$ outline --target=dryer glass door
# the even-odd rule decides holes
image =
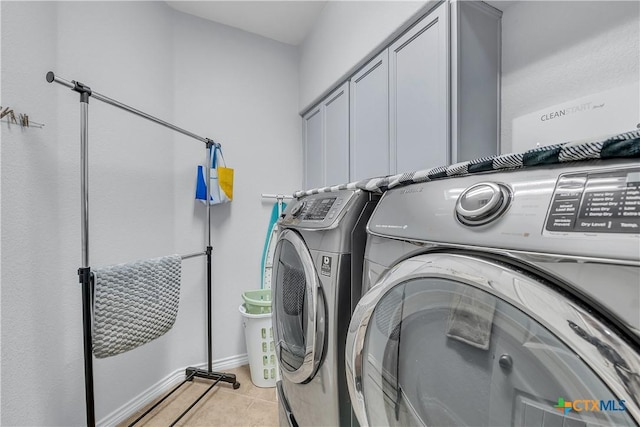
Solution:
[[[446,254],[420,255],[401,263],[361,300],[353,317],[347,342],[347,376],[354,409],[362,425],[513,426],[574,426],[637,425],[640,384],[638,354],[606,326],[572,301],[557,293],[543,283],[500,264],[469,256]]]
[[[275,250],[272,281],[274,338],[276,343],[276,352],[283,375],[292,382],[303,383],[312,378],[317,371],[322,353],[324,340],[324,306],[318,278],[309,250],[300,236],[292,230],[284,230],[279,239]]]

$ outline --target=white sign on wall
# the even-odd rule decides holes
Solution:
[[[600,137],[635,129],[640,123],[640,85],[636,83],[549,107],[514,119],[513,128],[512,152],[521,152],[533,148],[552,144]]]

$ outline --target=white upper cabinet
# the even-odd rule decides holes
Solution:
[[[324,111],[324,142],[325,158],[324,173],[325,179],[324,186],[343,184],[349,181],[349,83],[347,82],[326,98],[322,103],[322,107]]]
[[[304,165],[304,188],[314,188],[341,184],[349,181],[349,82],[345,83],[334,91],[303,117]]]
[[[323,132],[321,107],[317,106],[306,114],[303,118],[304,160],[304,169],[303,173],[304,181],[303,186],[306,188],[313,188],[323,186],[324,180],[323,171],[325,162],[323,156],[324,149],[323,144]]]
[[[389,79],[390,95],[389,99],[390,111],[390,173],[395,173],[429,168],[447,164],[449,160],[448,149],[448,112],[447,83],[448,79],[447,52],[448,42],[447,38],[446,7],[439,7],[401,37],[389,47]]]
[[[306,188],[344,183],[374,177],[425,169],[497,154],[499,149],[501,34],[501,12],[483,2],[449,0],[439,4],[383,49],[304,116]]]
[[[389,174],[389,155],[388,100],[389,96],[388,79],[388,54],[386,49],[356,73],[350,80],[350,177],[351,181]]]

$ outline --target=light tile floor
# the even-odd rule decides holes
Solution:
[[[238,368],[224,371],[236,374],[238,380],[241,384],[239,389],[233,390],[231,384],[219,383],[186,414],[176,426],[278,426],[278,407],[275,388],[260,388],[251,383],[249,365],[245,365]],[[206,390],[213,382],[197,378],[185,384],[145,417],[135,425],[141,427],[168,426]],[[137,418],[149,407],[156,403],[154,402],[134,415],[118,427],[126,427]]]

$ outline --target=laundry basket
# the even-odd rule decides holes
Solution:
[[[278,368],[276,358],[270,311],[266,313],[253,314],[247,311],[246,304],[241,304],[238,309],[243,317],[243,324],[245,331],[245,338],[250,368],[252,382],[259,387],[275,387],[279,376]]]
[[[242,293],[242,297],[245,303],[247,313],[252,314],[258,314],[271,313],[271,289],[262,289],[256,290],[246,291]]]

